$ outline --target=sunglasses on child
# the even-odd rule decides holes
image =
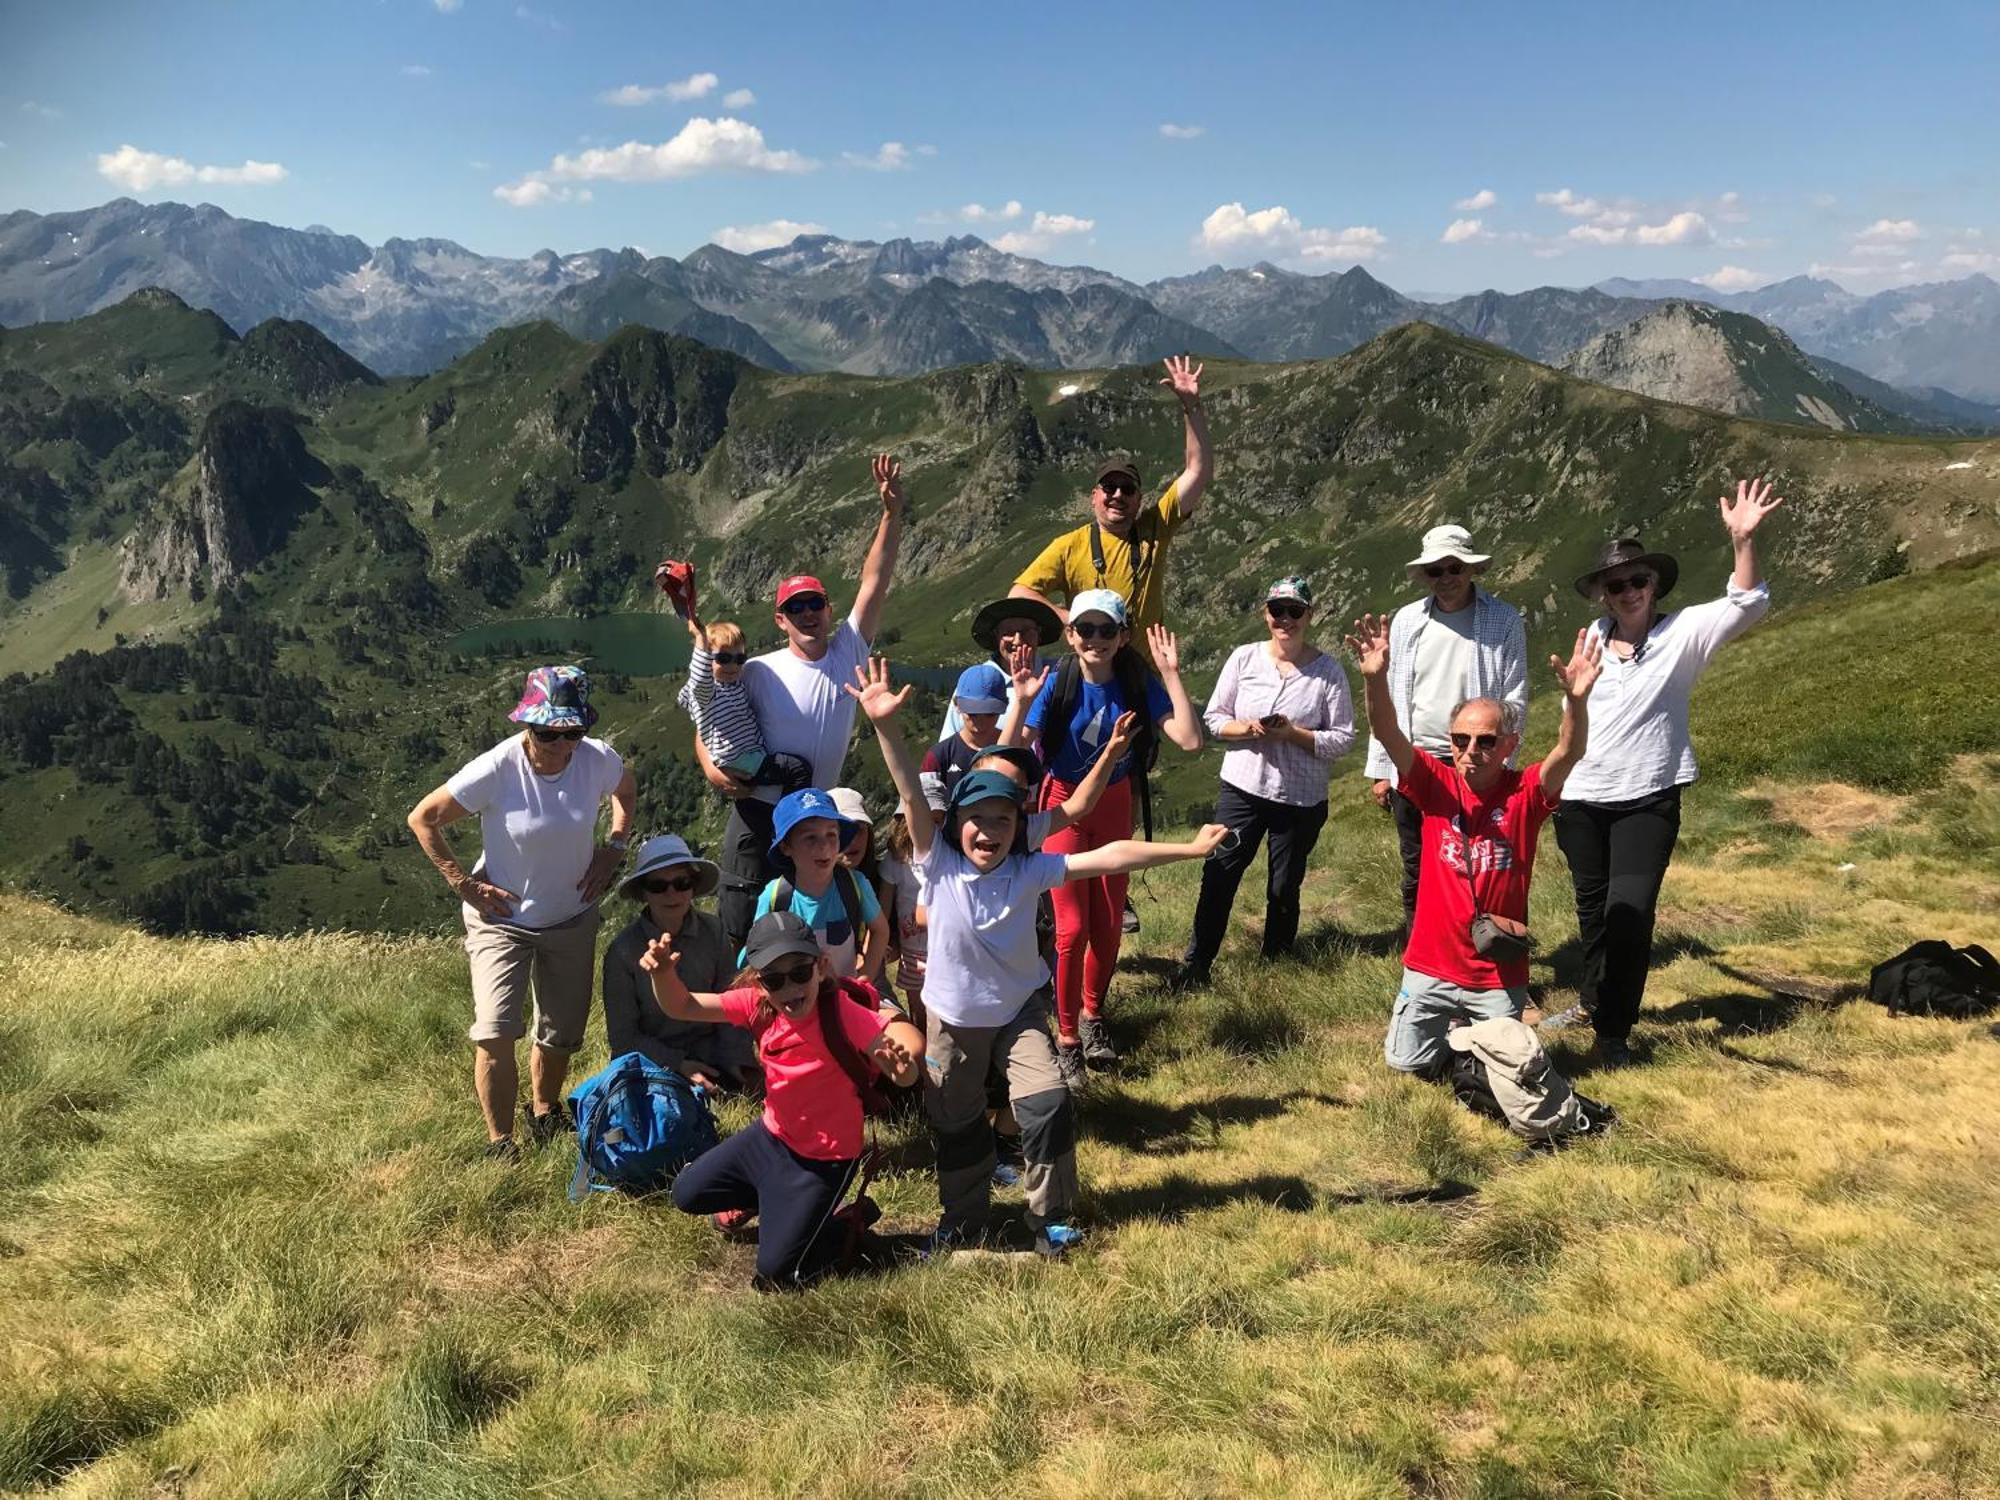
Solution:
[[[1452,733],[1449,737],[1454,748],[1460,751],[1471,749],[1475,745],[1481,750],[1491,750],[1496,747],[1501,737],[1497,734],[1489,733],[1475,735],[1456,733]]]
[[[1602,588],[1606,595],[1619,596],[1628,591],[1639,591],[1651,586],[1654,581],[1652,575],[1645,573],[1637,573],[1632,575],[1614,579],[1608,578],[1602,581]]]
[[[1085,621],[1072,623],[1070,628],[1080,640],[1086,641],[1100,639],[1108,641],[1115,640],[1124,628],[1116,624],[1107,622],[1103,623]]]
[[[787,599],[780,607],[782,612],[790,616],[818,613],[827,607],[827,599],[821,594],[800,594]]]
[[[531,733],[538,742],[548,744],[564,740],[573,742],[582,740],[586,732],[582,727],[561,730],[557,730],[531,726]]]
[[[685,892],[694,889],[697,883],[696,879],[691,874],[669,877],[656,877],[642,881],[642,889],[649,894],[662,894],[670,891]]]
[[[1446,577],[1459,577],[1465,570],[1464,565],[1456,560],[1448,563],[1426,566],[1424,571],[1427,576],[1434,580]]]
[[[803,958],[799,963],[787,970],[765,969],[759,971],[759,980],[765,990],[774,992],[787,987],[805,984],[811,980],[816,970],[815,961]]]
[[[740,651],[719,651],[712,653],[712,660],[716,663],[724,665],[742,665],[748,660],[748,653]]]
[[[1303,619],[1307,612],[1307,606],[1294,603],[1269,602],[1266,606],[1267,612],[1272,619],[1292,621]]]

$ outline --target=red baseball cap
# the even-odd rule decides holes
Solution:
[[[796,595],[806,593],[817,593],[824,597],[829,597],[828,592],[820,580],[810,575],[794,575],[781,581],[778,587],[776,598],[776,606],[781,609],[787,600]]]

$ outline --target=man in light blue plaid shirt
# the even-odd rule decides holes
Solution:
[[[1474,549],[1467,529],[1446,523],[1425,533],[1420,554],[1407,565],[1412,581],[1428,589],[1428,595],[1397,611],[1391,625],[1390,693],[1400,727],[1414,745],[1449,760],[1449,727],[1454,708],[1468,698],[1485,697],[1502,702],[1509,732],[1518,732],[1525,722],[1528,695],[1525,632],[1522,614],[1475,584],[1492,559]],[[1395,788],[1393,766],[1377,741],[1371,741],[1364,773],[1373,779],[1373,796],[1395,818],[1401,847],[1406,928],[1414,919],[1421,855],[1421,812]]]

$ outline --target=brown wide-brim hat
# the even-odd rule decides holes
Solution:
[[[990,652],[998,649],[997,639],[1000,624],[1006,619],[1017,618],[1035,622],[1040,632],[1040,645],[1047,646],[1062,639],[1063,626],[1060,618],[1052,608],[1040,600],[1020,597],[1010,597],[993,601],[980,610],[973,621],[971,633],[975,641]]]
[[[1663,598],[1673,589],[1678,577],[1678,562],[1668,554],[1647,551],[1638,536],[1626,536],[1600,547],[1594,568],[1575,579],[1575,588],[1580,595],[1594,602],[1600,597],[1599,582],[1604,574],[1615,568],[1630,565],[1642,565],[1652,569],[1656,577],[1655,599]]]

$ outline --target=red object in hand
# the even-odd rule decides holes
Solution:
[[[689,619],[694,612],[696,600],[696,586],[694,565],[689,562],[667,560],[660,564],[654,575],[654,582],[668,597],[678,615],[683,619]]]

